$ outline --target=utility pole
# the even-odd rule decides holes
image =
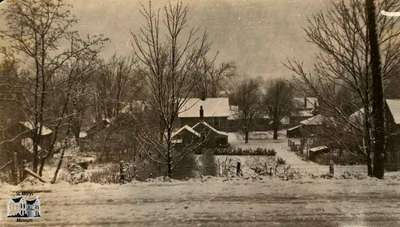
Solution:
[[[372,88],[373,130],[374,143],[373,146],[374,157],[373,164],[373,176],[380,179],[384,179],[384,148],[385,144],[384,121],[384,112],[383,91],[382,84],[381,67],[380,52],[376,25],[375,2],[374,0],[366,0],[366,7],[365,7],[367,18],[367,26],[370,50],[370,55],[372,78]]]

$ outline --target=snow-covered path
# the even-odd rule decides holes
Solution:
[[[301,159],[298,155],[293,152],[289,152],[288,142],[287,138],[281,133],[278,140],[273,140],[270,135],[269,138],[256,140],[250,140],[248,144],[245,144],[243,140],[236,134],[230,134],[231,144],[234,146],[244,148],[257,148],[257,147],[274,149],[277,153],[277,156],[282,158],[287,161],[285,162],[293,168],[297,169],[303,174],[308,175],[312,174],[313,175],[318,175],[327,174],[329,171],[329,167],[324,165],[320,165],[311,161],[306,161]]]

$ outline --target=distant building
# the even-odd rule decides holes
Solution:
[[[312,160],[316,159],[318,155],[329,151],[328,147],[332,141],[326,137],[326,132],[323,131],[328,129],[325,128],[328,124],[332,123],[332,119],[331,119],[320,114],[314,116],[300,122],[300,124],[287,130],[287,138],[300,138],[300,144],[296,146],[295,150],[302,153],[303,155]],[[289,142],[289,145],[295,145],[295,142]]]
[[[195,144],[201,141],[201,134],[195,131],[194,129],[187,125],[185,125],[178,130],[172,134],[173,143],[176,144],[187,144],[185,145],[191,144]]]
[[[227,131],[229,127],[228,122],[228,118],[231,114],[228,98],[207,98],[203,100],[198,98],[189,98],[185,103],[178,116],[180,128],[186,125],[193,126],[199,122],[204,121],[214,128],[218,130]]]
[[[218,130],[210,125],[206,122],[205,121],[201,121],[192,127],[195,131],[200,133],[203,141],[207,147],[213,148],[216,147],[226,147],[228,144],[228,134],[219,130]]]
[[[291,126],[295,126],[299,125],[301,121],[305,120],[312,117],[316,115],[319,104],[318,99],[315,97],[308,97],[304,96],[306,97],[297,97],[293,98],[293,103],[294,107],[292,112],[290,116],[290,120],[289,121]]]
[[[386,99],[386,106],[385,113],[387,138],[385,158],[385,168],[389,170],[400,170],[400,99]]]
[[[400,99],[386,99],[385,106],[385,126],[386,136],[385,159],[385,169],[390,170],[400,170]],[[350,115],[349,120],[353,125],[361,130],[363,129],[364,121],[364,108],[362,108]]]
[[[228,134],[224,132],[218,130],[213,127],[204,121],[200,121],[192,127],[186,125],[182,127],[178,130],[172,135],[173,143],[176,144],[181,144],[184,146],[193,145],[201,143],[203,144],[203,147],[213,148],[220,147],[224,147],[228,146]]]

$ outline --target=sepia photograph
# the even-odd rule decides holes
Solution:
[[[400,227],[400,0],[0,0],[0,226],[151,226],[170,227],[193,226],[352,227]]]

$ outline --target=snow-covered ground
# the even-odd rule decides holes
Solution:
[[[303,175],[310,176],[318,176],[329,173],[329,165],[321,165],[311,161],[304,160],[294,152],[289,151],[288,141],[285,135],[285,131],[280,131],[278,140],[272,140],[272,132],[268,132],[264,132],[250,133],[250,141],[246,144],[243,140],[243,136],[238,133],[229,133],[228,139],[232,146],[244,148],[250,148],[254,149],[259,147],[262,148],[273,149],[277,152],[277,156],[283,158],[289,166],[297,170]],[[335,176],[340,176],[347,172],[357,175],[366,175],[367,171],[366,166],[362,165],[345,166],[335,165]],[[255,137],[257,139],[252,139]]]
[[[172,180],[166,182],[159,178],[146,182],[134,182],[123,185],[102,185],[90,183],[71,185],[62,181],[56,184],[44,184],[11,186],[6,184],[0,184],[0,226],[22,225],[27,226],[287,226],[291,227],[316,226],[400,226],[400,172],[388,172],[384,181],[366,177],[365,166],[335,166],[335,175],[339,176],[345,172],[358,173],[365,175],[363,179],[342,179],[338,177],[331,179],[323,179],[316,176],[328,173],[329,168],[309,161],[305,161],[287,149],[287,139],[283,136],[277,141],[272,140],[269,133],[262,135],[258,133],[257,138],[265,136],[265,139],[254,139],[245,144],[239,134],[229,134],[229,138],[233,145],[245,148],[274,148],[280,158],[285,159],[288,164],[302,172],[303,178],[285,181],[271,176],[254,176],[250,168],[251,163],[267,160],[262,156],[218,156],[216,160],[221,161],[230,158],[242,162],[244,177],[201,177],[183,181]],[[6,203],[14,192],[20,190],[34,191],[36,195],[40,196],[42,217],[30,223],[18,223],[14,220],[6,218]]]
[[[85,183],[74,186],[64,183],[23,188],[45,191],[36,194],[40,196],[42,217],[30,223],[19,223],[5,217],[6,212],[5,205],[9,197],[17,187],[2,185],[0,192],[0,226],[17,225],[33,226],[37,225],[50,226],[222,226],[364,226],[400,226],[400,183],[399,179],[388,178],[382,181],[370,178],[362,180],[342,180],[306,179],[286,181],[265,177],[257,180],[238,178],[228,180],[223,178],[210,178],[185,181],[134,183],[123,185],[101,185]]]

